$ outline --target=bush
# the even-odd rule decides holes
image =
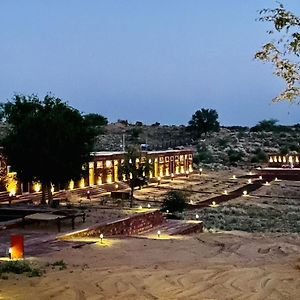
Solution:
[[[41,276],[41,272],[42,273],[40,269],[34,268],[26,261],[23,261],[20,260],[16,261],[8,261],[0,264],[0,274],[3,273],[12,273],[19,274],[28,273],[26,274],[30,277],[34,277]]]
[[[238,150],[229,149],[227,153],[229,161],[231,164],[234,163],[238,162],[238,161],[242,160],[242,159],[244,155],[241,151],[236,151]]]
[[[180,191],[169,191],[166,195],[162,205],[162,210],[164,211],[169,210],[170,213],[179,212],[181,212],[186,208],[187,204],[186,197],[184,193]]]
[[[209,151],[205,145],[198,145],[197,148],[197,152],[194,156],[194,163],[198,164],[201,163],[207,163],[207,164],[215,162],[214,161],[213,156],[211,152],[212,151]]]

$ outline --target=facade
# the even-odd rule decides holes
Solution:
[[[76,182],[71,180],[66,188],[71,190],[75,188],[82,188],[90,186],[95,186],[107,183],[112,183],[125,180],[125,176],[120,174],[119,167],[123,163],[125,152],[93,152],[90,156],[90,162],[86,165],[88,166],[87,175]],[[149,164],[152,166],[149,176],[150,178],[161,178],[167,176],[175,176],[187,174],[193,171],[193,149],[183,149],[181,150],[151,151],[142,151],[140,159],[143,161],[147,159]],[[16,173],[9,172],[9,167],[8,167],[7,176],[9,184],[6,185],[6,189],[10,195],[42,191],[40,182],[23,183],[16,181]],[[53,191],[57,191],[64,187],[53,186]]]
[[[152,165],[152,169],[149,175],[150,178],[161,178],[167,176],[174,176],[189,173],[193,171],[193,150],[189,149],[184,149],[182,150],[150,151],[145,151],[141,153],[141,159],[143,162],[147,159],[149,164]],[[90,186],[103,184],[104,183],[110,183],[125,180],[124,175],[119,173],[119,166],[124,162],[124,152],[95,152],[90,154],[93,160],[89,163],[89,172],[88,180],[85,180],[85,184]]]
[[[300,155],[299,153],[297,154],[289,154],[285,155],[279,154],[269,154],[268,157],[268,167],[273,168],[299,168],[300,166]]]

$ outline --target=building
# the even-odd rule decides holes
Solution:
[[[268,154],[268,163],[267,167],[257,169],[258,174],[264,178],[270,180],[274,180],[275,178],[279,179],[292,180],[300,180],[300,153],[290,154],[285,155],[279,154]]]
[[[82,188],[90,186],[95,186],[107,183],[112,183],[125,180],[124,174],[120,174],[119,167],[124,161],[124,156],[125,152],[92,152],[90,156],[90,160],[87,165],[86,176],[77,181],[70,180],[67,189]],[[143,162],[148,159],[148,163],[152,166],[149,176],[150,178],[161,178],[171,176],[185,175],[193,171],[193,149],[182,149],[180,150],[150,151],[142,151],[140,158]],[[39,182],[21,183],[16,181],[16,173],[10,173],[8,167],[8,178],[10,178],[9,183],[6,188],[10,195],[20,194],[30,192],[41,192],[41,185]],[[53,186],[53,191],[57,191],[64,188],[64,187]]]

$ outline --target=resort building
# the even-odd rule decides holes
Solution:
[[[92,152],[90,156],[90,160],[87,165],[86,176],[77,181],[70,180],[70,181],[67,187],[59,186],[53,186],[53,191],[57,191],[66,188],[71,190],[75,188],[80,188],[96,186],[107,183],[112,183],[120,181],[125,181],[125,175],[120,173],[120,166],[124,161],[125,152]],[[139,163],[139,159],[144,163],[146,159],[151,167],[149,178],[153,178],[174,177],[180,175],[185,175],[191,173],[193,170],[193,149],[182,149],[180,150],[150,151],[141,151],[141,157],[135,162]],[[16,180],[17,174],[9,171],[9,166],[7,175],[9,184],[7,184],[6,189],[10,195],[35,192],[41,192],[41,185],[39,182],[21,183]]]
[[[289,154],[285,155],[277,154],[269,154],[268,157],[268,166],[272,168],[299,168],[300,166],[300,154]]]

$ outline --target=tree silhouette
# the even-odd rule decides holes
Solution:
[[[201,110],[197,110],[192,116],[192,119],[189,121],[187,129],[191,132],[194,137],[199,138],[204,134],[206,138],[208,132],[210,132],[219,131],[220,127],[218,120],[218,114],[216,110],[212,109],[206,109],[202,108]]]

